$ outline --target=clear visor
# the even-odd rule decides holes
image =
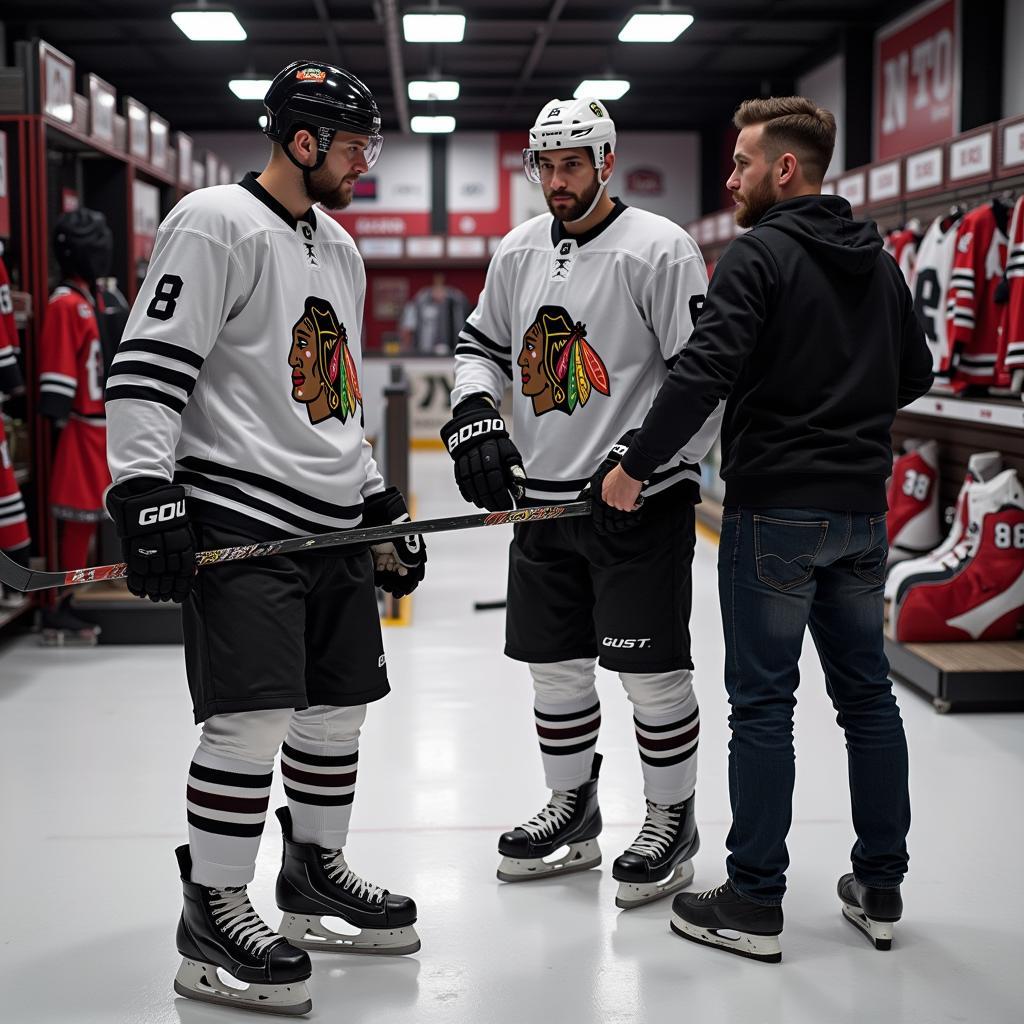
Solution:
[[[538,152],[528,148],[524,148],[523,153],[523,162],[525,175],[531,182],[540,184],[541,180],[538,156]]]
[[[370,135],[368,144],[365,149],[364,154],[368,169],[372,168],[378,159],[380,155],[383,144],[383,138],[380,134]]]

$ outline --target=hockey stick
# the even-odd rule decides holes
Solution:
[[[591,500],[578,500],[564,505],[541,506],[393,524],[298,537],[206,551],[197,553],[195,562],[199,568],[224,562],[362,543],[371,544],[411,535],[453,531],[488,526],[535,522],[588,515],[591,510]],[[27,569],[0,551],[0,583],[11,589],[25,593],[59,587],[126,578],[127,570],[125,563],[53,572]]]

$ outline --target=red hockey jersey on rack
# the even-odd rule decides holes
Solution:
[[[996,301],[996,294],[1006,266],[1009,218],[1009,209],[997,199],[969,212],[962,220],[958,229],[947,303],[947,350],[940,365],[940,371],[951,371],[954,390],[960,392],[970,385],[992,385],[1009,383],[997,370],[1002,308]]]
[[[1010,229],[1008,255],[1005,275],[1008,288],[1007,302],[1004,308],[998,357],[998,366],[1004,376],[1011,379],[1016,372],[1024,370],[1024,195],[1015,203]]]
[[[910,227],[890,232],[885,241],[884,249],[892,255],[908,284],[912,282],[917,252],[921,239],[920,232]]]
[[[14,318],[10,282],[7,270],[2,260],[0,260],[0,393],[11,393],[21,386],[23,382],[17,359],[20,348],[19,338]]]
[[[30,540],[25,506],[16,477],[2,420],[0,420],[0,549],[7,551],[15,551],[26,546]]]
[[[110,483],[106,459],[106,423],[104,405],[105,364],[93,299],[83,281],[64,282],[51,296],[44,318],[40,340],[40,411],[53,419],[69,419],[58,440],[50,499],[53,513],[58,518],[83,521],[96,521],[104,517],[103,492]]]

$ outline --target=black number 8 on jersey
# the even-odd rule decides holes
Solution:
[[[161,321],[167,321],[174,315],[177,300],[183,288],[183,281],[179,276],[171,274],[165,274],[157,284],[154,296],[147,309],[147,315]]]

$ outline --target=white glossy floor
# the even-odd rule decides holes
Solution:
[[[356,870],[418,900],[423,950],[413,958],[318,957],[310,984],[316,1020],[472,1024],[672,1022],[822,1024],[844,1022],[1008,1024],[1022,1020],[1024,989],[1021,954],[1024,751],[1021,716],[938,716],[920,697],[900,692],[911,745],[914,822],[905,916],[891,954],[877,953],[841,918],[833,889],[851,844],[843,746],[814,661],[806,660],[797,725],[798,773],[782,966],[761,965],[685,943],[667,929],[668,901],[624,914],[614,909],[610,861],[632,840],[641,819],[640,771],[625,700],[615,676],[602,676],[604,869],[539,883],[505,886],[494,880],[498,832],[533,814],[546,799],[535,744],[527,672],[501,655],[502,612],[473,613],[473,600],[500,598],[504,587],[504,527],[432,538],[427,580],[416,597],[413,625],[385,634],[394,693],[372,709],[364,733],[349,860]],[[0,963],[0,1020],[16,1023],[132,1024],[260,1019],[173,996],[174,928],[181,898],[172,847],[182,841],[184,773],[195,742],[178,649],[41,650],[25,639],[0,648],[0,809],[6,832],[0,847],[4,933]],[[698,811],[703,842],[695,883],[701,890],[721,882],[727,821],[726,734],[713,546],[702,539],[696,554],[693,627],[703,721]],[[462,510],[445,455],[417,456],[414,477],[422,517]],[[257,907],[274,925],[273,886],[280,849],[276,819],[269,817],[252,896]]]

